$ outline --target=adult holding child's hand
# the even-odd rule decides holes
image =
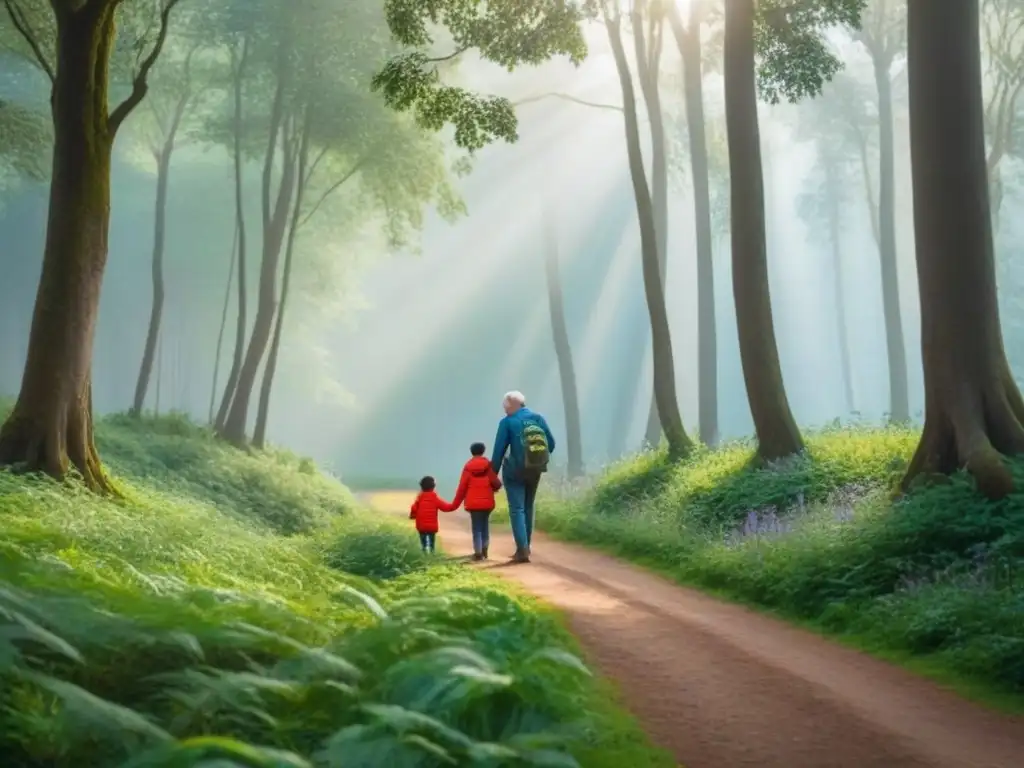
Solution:
[[[555,440],[543,416],[527,408],[524,395],[518,391],[511,391],[504,396],[502,404],[505,416],[499,423],[493,449],[492,466],[496,474],[500,469],[508,502],[510,519],[516,550],[511,560],[518,563],[526,563],[530,561],[532,535],[535,516],[535,499],[541,475],[547,471],[550,455],[555,449]]]

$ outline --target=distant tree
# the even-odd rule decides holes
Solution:
[[[244,338],[245,220],[242,211],[242,169],[245,159],[253,155],[261,161],[260,196],[261,257],[255,316],[243,346],[236,345],[237,368],[233,364],[215,426],[222,437],[239,445],[246,440],[252,401],[263,367],[252,443],[259,448],[265,443],[271,393],[283,331],[285,302],[289,295],[298,232],[326,200],[353,184],[359,189],[351,204],[364,206],[367,220],[380,220],[393,244],[401,244],[409,230],[420,228],[423,205],[436,201],[442,213],[452,216],[462,205],[450,190],[444,153],[439,142],[390,109],[368,88],[375,65],[398,48],[388,40],[384,16],[376,5],[339,8],[332,0],[273,1],[224,20],[227,48],[232,51],[228,108],[218,124],[210,126],[210,137],[231,147],[236,159],[236,216],[239,305],[239,338]]]
[[[633,79],[622,38],[623,13],[618,3],[608,0],[600,5],[600,14],[612,49],[621,88],[628,160],[639,222],[643,279],[651,329],[654,387],[657,414],[667,442],[670,456],[679,459],[691,451],[692,443],[684,428],[678,403],[671,336],[668,319],[659,243],[656,212],[643,161]],[[638,60],[648,61],[641,65],[641,84],[647,73],[647,86],[641,86],[652,118],[660,122],[661,114],[656,79],[646,71],[650,66],[644,46],[641,42],[636,44]],[[638,0],[631,19],[635,38],[640,34],[648,10],[645,0]],[[663,129],[653,129],[661,134],[661,161],[666,163]],[[648,429],[647,438],[652,436]]]
[[[667,3],[668,18],[683,64],[684,95],[696,233],[698,355],[698,430],[701,442],[714,447],[719,437],[718,412],[717,339],[713,258],[712,195],[703,89],[704,67],[702,32],[710,11],[709,0],[691,0],[688,18],[684,20],[676,3]]]
[[[814,238],[826,247],[831,256],[832,287],[845,411],[847,415],[857,410],[853,382],[843,266],[843,212],[851,198],[851,191],[860,185],[859,152],[848,140],[849,126],[843,116],[841,93],[833,83],[819,96],[801,109],[797,135],[813,144],[817,160],[799,200],[799,211]]]
[[[829,51],[820,35],[823,28],[838,23],[857,24],[863,0],[824,0],[796,5],[763,1],[755,7],[754,0],[725,0],[724,47],[725,99],[731,181],[731,204],[732,274],[741,362],[761,459],[773,460],[799,452],[804,446],[785,393],[774,328],[768,280],[763,176],[757,109],[757,84],[768,101],[777,102],[783,97],[793,101],[819,92],[824,82],[839,70],[839,63]],[[762,51],[760,66],[756,67],[756,51]]]
[[[160,63],[153,71],[151,92],[145,102],[146,109],[133,122],[143,119],[143,124],[138,130],[146,150],[151,154],[156,166],[156,184],[154,210],[154,226],[151,273],[153,295],[150,315],[141,362],[130,412],[137,416],[142,412],[150,382],[162,320],[166,292],[163,265],[166,239],[167,197],[172,157],[175,149],[181,144],[179,136],[185,118],[196,103],[202,84],[197,82],[193,70],[193,60],[199,47],[197,43],[173,38]]]
[[[567,470],[569,478],[580,477],[584,475],[580,411],[575,371],[565,315],[563,290],[560,273],[558,239],[553,216],[550,212],[546,215],[544,252],[546,279],[554,346],[558,363],[566,424]]]
[[[981,26],[983,42],[984,73],[988,86],[988,92],[984,102],[986,132],[988,140],[986,163],[989,180],[993,221],[997,226],[1003,198],[1002,163],[1005,158],[1018,150],[1017,141],[1020,96],[1024,86],[1024,0],[984,0],[981,4]]]
[[[146,95],[149,74],[161,52],[176,0],[163,0],[148,27],[155,33],[128,46],[134,65],[127,96],[111,110],[108,96],[116,17],[125,11],[123,0],[49,0],[4,0],[3,35],[19,34],[24,52],[50,80],[54,143],[46,242],[21,389],[15,407],[0,430],[0,463],[63,478],[73,466],[90,489],[112,491],[113,487],[104,474],[93,436],[91,381],[92,354],[101,285],[107,258],[110,205],[111,149],[120,126]]]
[[[914,220],[921,313],[925,398],[925,421],[921,439],[903,481],[906,488],[918,477],[966,468],[974,477],[981,492],[992,498],[1002,498],[1012,491],[1015,482],[1002,457],[1024,453],[1024,403],[1005,356],[997,302],[992,231],[986,165],[978,0],[941,3],[930,0],[908,0],[908,67]]]
[[[895,152],[892,77],[893,68],[905,51],[906,33],[906,4],[904,0],[870,0],[867,4],[855,37],[870,55],[873,67],[877,101],[877,121],[879,156],[877,215],[877,226],[890,393],[889,415],[892,422],[903,423],[910,419],[906,353],[900,303],[895,214]]]

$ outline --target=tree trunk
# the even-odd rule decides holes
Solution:
[[[731,182],[730,202],[732,238],[732,276],[741,361],[747,393],[761,458],[773,460],[802,451],[803,442],[790,408],[783,383],[773,322],[767,266],[764,195],[755,83],[754,0],[725,0],[724,75],[727,132]]]
[[[235,263],[238,255],[239,235],[239,228],[236,222],[232,244],[228,278],[226,285],[222,307],[222,313],[218,333],[210,398],[208,420],[211,425],[215,425],[214,412],[225,328],[235,268]]]
[[[569,478],[583,477],[584,472],[582,450],[581,422],[576,379],[564,308],[564,298],[560,276],[558,245],[554,224],[549,213],[545,225],[547,240],[545,251],[545,267],[554,346],[558,363],[565,415],[568,462],[567,470]]]
[[[650,123],[652,164],[651,173],[651,193],[654,215],[659,271],[663,292],[666,285],[668,240],[669,236],[668,203],[668,163],[663,110],[660,100],[659,69],[661,57],[663,25],[659,18],[648,26],[648,36],[644,36],[644,20],[641,6],[633,15],[632,21],[634,46],[640,83]],[[657,448],[663,431],[652,386],[652,391],[644,440],[647,446]]]
[[[79,10],[56,12],[56,71],[51,98],[54,133],[52,168],[46,240],[21,387],[15,407],[0,430],[0,464],[63,478],[73,466],[89,489],[112,492],[113,486],[104,474],[94,442],[91,391],[91,362],[102,280],[108,254],[111,154],[114,132],[108,116],[107,90],[109,57],[114,37],[114,7],[93,3]]]
[[[855,412],[855,404],[852,380],[852,372],[846,311],[845,292],[845,284],[843,272],[841,225],[841,182],[838,169],[832,161],[826,161],[825,169],[829,235],[833,259],[833,292],[835,304],[836,330],[840,356],[840,364],[844,395],[846,414],[849,415]]]
[[[717,391],[718,382],[717,359],[717,340],[709,168],[703,97],[700,3],[691,3],[691,15],[688,30],[683,27],[677,4],[670,3],[668,7],[669,20],[683,61],[684,90],[694,201],[697,259],[699,436],[705,445],[716,446],[719,437]]]
[[[896,423],[907,423],[910,418],[905,344],[901,316],[898,277],[895,209],[894,125],[889,61],[875,58],[874,63],[879,113],[879,228],[882,287],[889,375],[890,401],[890,420]]]
[[[223,395],[213,427],[218,433],[223,430],[236,387],[244,356],[247,325],[247,282],[246,273],[247,247],[244,211],[243,156],[243,132],[244,126],[243,93],[244,79],[249,51],[249,40],[247,36],[243,41],[241,53],[237,61],[233,61],[233,139],[235,198],[235,213],[237,236],[237,265],[238,273],[237,300],[238,306],[234,352]]]
[[[166,205],[169,171],[173,140],[168,140],[158,154],[155,209],[154,238],[151,267],[153,297],[148,329],[131,411],[132,415],[141,416],[151,376],[159,334],[165,297],[163,266],[166,232]]]
[[[620,23],[617,19],[605,18],[605,24],[615,60],[623,98],[625,130],[630,171],[640,227],[642,268],[646,298],[651,325],[655,393],[662,424],[668,443],[670,457],[681,458],[691,450],[692,444],[683,427],[676,391],[673,355],[663,283],[661,279],[653,205],[645,174],[640,142],[635,95],[630,70],[621,38]]]
[[[921,315],[925,394],[925,422],[921,439],[903,482],[906,489],[917,475],[952,472],[964,467],[975,476],[980,491],[992,498],[1001,498],[1013,490],[1013,479],[1001,456],[1024,453],[1024,402],[1010,372],[1004,350],[998,310],[988,184],[986,179],[978,0],[908,0],[908,72],[914,219]]]
[[[265,446],[266,430],[269,413],[270,398],[275,375],[283,329],[284,316],[291,278],[296,235],[299,228],[305,190],[309,180],[308,167],[309,145],[312,127],[312,109],[307,107],[303,121],[302,135],[297,155],[297,171],[294,201],[288,229],[280,302],[277,312],[273,336],[262,380],[253,440],[254,447],[261,449]]]
[[[270,341],[277,307],[277,273],[295,186],[296,154],[288,128],[289,118],[284,115],[284,75],[279,78],[271,118],[271,125],[263,172],[263,235],[261,269],[256,314],[249,342],[239,374],[236,388],[224,427],[220,432],[221,437],[236,444],[244,443],[251,397],[261,363]],[[282,148],[282,171],[275,202],[271,205],[270,190],[278,137]]]

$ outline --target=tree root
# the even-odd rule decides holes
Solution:
[[[980,493],[992,500],[1004,498],[1014,490],[1015,482],[1004,458],[1024,454],[1024,402],[1007,369],[999,378],[998,385],[988,392],[980,394],[965,394],[926,405],[925,425],[919,444],[901,484],[902,490],[907,491],[918,481],[933,475],[949,475],[964,468],[974,479]]]

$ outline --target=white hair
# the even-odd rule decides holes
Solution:
[[[520,406],[524,406],[526,402],[525,396],[520,391],[514,390],[506,393],[502,399],[503,404],[510,403],[514,403]]]

